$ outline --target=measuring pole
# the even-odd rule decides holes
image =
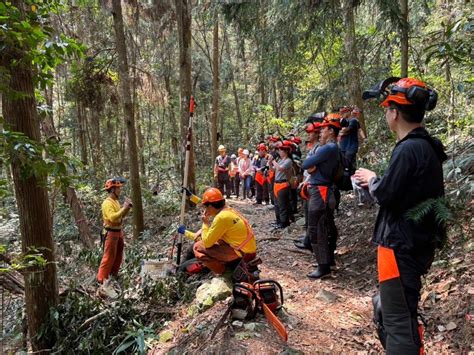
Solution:
[[[186,146],[185,161],[184,172],[183,187],[188,188],[188,184],[189,168],[191,151],[192,141],[192,124],[194,112],[195,104],[194,98],[193,96],[190,97],[189,114],[189,118],[188,129],[186,139]],[[183,188],[180,216],[180,225],[184,225],[184,221],[186,206],[186,201],[187,199],[185,190]],[[182,248],[183,234],[179,234],[179,237],[177,247],[177,253],[176,264],[180,266]]]

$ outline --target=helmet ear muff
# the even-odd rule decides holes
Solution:
[[[405,88],[401,88],[396,86],[391,89],[392,91],[405,93],[407,100],[416,105],[423,107],[424,110],[430,111],[436,107],[437,101],[438,96],[436,91],[431,89],[423,88],[419,86],[412,86],[407,89]]]

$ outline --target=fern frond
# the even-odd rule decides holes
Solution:
[[[406,217],[416,223],[419,223],[424,217],[428,215],[433,208],[435,201],[435,199],[431,198],[420,203],[406,212]]]
[[[431,198],[424,201],[412,208],[406,213],[406,217],[416,223],[418,223],[431,212],[434,212],[435,219],[438,225],[442,225],[446,223],[451,219],[452,215],[448,201],[443,197],[438,198]]]

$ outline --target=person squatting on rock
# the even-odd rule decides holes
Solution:
[[[316,279],[320,278],[330,273],[330,266],[335,264],[334,253],[336,247],[337,231],[334,221],[334,210],[336,206],[336,198],[334,192],[334,180],[339,163],[339,150],[336,142],[340,127],[339,115],[328,114],[320,127],[320,147],[316,150],[314,154],[305,159],[302,166],[310,174],[308,191],[309,195],[308,208],[308,232],[311,242],[313,252],[318,264],[317,269],[306,276]]]
[[[122,208],[118,200],[121,194],[121,189],[125,180],[120,178],[114,178],[106,181],[104,189],[108,192],[108,197],[103,201],[101,209],[102,213],[104,231],[101,235],[103,239],[103,254],[97,276],[97,281],[105,287],[108,286],[110,276],[117,277],[122,262],[124,249],[124,236],[122,228],[123,219],[129,212],[132,207],[132,203],[130,199],[126,198]]]
[[[243,258],[246,262],[256,258],[256,240],[252,229],[248,221],[236,210],[226,206],[226,201],[220,190],[213,188],[209,188],[204,193],[202,197],[202,227],[199,233],[194,233],[185,229],[184,224],[178,228],[178,232],[195,241],[193,248],[194,254],[198,261],[202,262],[208,268],[216,274],[223,274],[227,266],[234,268],[239,262]]]
[[[222,145],[218,146],[219,156],[216,157],[214,167],[214,179],[217,180],[217,187],[223,194],[225,193],[227,198],[230,198],[231,194],[231,189],[229,171],[231,162],[231,158],[226,154],[226,148]]]
[[[291,221],[294,219],[290,198],[290,184],[289,182],[292,176],[292,171],[293,163],[291,156],[292,143],[286,140],[277,145],[277,149],[279,157],[278,160],[273,159],[273,155],[269,157],[269,165],[275,172],[275,176],[273,193],[275,200],[275,213],[277,226],[275,227],[278,229],[289,227]]]
[[[396,134],[397,142],[393,150],[389,165],[382,177],[367,169],[356,170],[355,177],[360,185],[369,189],[370,193],[380,206],[374,230],[373,241],[377,246],[377,258],[381,313],[385,335],[381,330],[381,339],[386,348],[387,354],[419,354],[423,352],[422,329],[418,322],[417,310],[421,286],[421,276],[426,274],[433,260],[436,248],[442,243],[445,233],[444,226],[438,223],[432,210],[417,224],[407,216],[407,212],[430,199],[436,199],[444,196],[444,189],[442,163],[447,158],[440,141],[430,136],[422,125],[425,112],[434,108],[437,100],[436,92],[427,87],[422,81],[411,78],[403,78],[394,83],[397,77],[380,84],[381,91],[386,97],[381,105],[385,108],[385,116],[389,129]],[[393,84],[383,88],[390,80]]]
[[[267,177],[268,175],[268,157],[266,144],[262,143],[257,146],[258,155],[254,161],[255,178],[256,192],[256,204],[262,204],[264,201],[268,206],[269,202],[269,194]]]

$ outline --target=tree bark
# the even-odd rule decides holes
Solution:
[[[346,81],[348,86],[350,102],[358,106],[362,111],[363,109],[362,90],[360,84],[361,78],[360,63],[357,54],[357,50],[355,30],[355,25],[354,12],[355,4],[354,0],[343,0],[344,26],[346,30],[344,40],[344,44],[348,66]],[[363,113],[359,116],[359,122],[364,133],[366,133],[365,121]]]
[[[241,134],[243,126],[243,122],[241,113],[240,109],[240,105],[238,93],[236,86],[234,72],[234,68],[232,60],[231,48],[230,47],[230,42],[227,35],[225,37],[227,54],[230,66],[230,77],[232,86],[232,90],[234,99],[235,107],[237,122],[239,126],[239,133]],[[244,138],[240,136],[236,138]]]
[[[84,107],[80,100],[76,100],[78,121],[79,131],[78,135],[81,155],[81,160],[82,164],[87,165],[88,163],[87,143],[86,134],[86,120]]]
[[[182,157],[183,160],[185,155],[186,135],[189,117],[189,104],[192,93],[191,68],[191,3],[187,0],[175,0],[178,33],[179,45],[179,66],[180,88],[180,101],[181,121]],[[195,191],[196,184],[195,180],[194,159],[194,145],[191,141],[190,159],[188,175],[188,185],[191,190]],[[184,168],[184,162],[180,165]]]
[[[212,70],[213,84],[212,101],[211,124],[211,165],[212,163],[212,157],[217,154],[217,131],[219,116],[218,118],[219,104],[220,89],[219,66],[219,42],[218,15],[216,10],[214,17],[213,42]]]
[[[25,299],[28,327],[32,350],[38,353],[45,353],[45,349],[50,349],[54,343],[54,339],[40,338],[35,337],[48,316],[49,308],[55,306],[58,301],[58,293],[57,274],[54,253],[55,247],[52,235],[51,215],[45,179],[35,175],[25,178],[22,174],[22,169],[19,161],[12,157],[12,171],[19,214],[22,245],[22,253],[29,253],[32,247],[37,249],[47,261],[47,265],[43,268],[36,266],[31,267],[24,273],[25,285]],[[40,133],[39,120],[37,116],[33,76],[33,68],[30,60],[25,58],[26,53],[10,45],[0,52],[0,62],[6,72],[7,82],[3,83],[8,91],[23,94],[15,99],[10,95],[2,95],[2,114],[12,130],[23,133],[34,141],[40,142]],[[25,9],[22,2],[17,0],[12,2],[14,6]]]
[[[113,11],[114,27],[116,38],[116,44],[119,62],[119,66],[120,86],[123,103],[123,109],[128,139],[130,170],[130,179],[132,190],[133,216],[134,225],[133,232],[134,239],[138,238],[140,234],[144,229],[143,209],[141,195],[140,178],[135,125],[133,107],[130,86],[130,81],[124,30],[122,13],[121,0],[112,0]]]
[[[408,64],[409,60],[408,56],[409,46],[409,33],[408,10],[408,0],[400,0],[400,7],[402,20],[401,33],[401,77],[408,77]]]

